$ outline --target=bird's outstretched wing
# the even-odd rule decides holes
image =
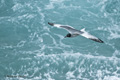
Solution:
[[[66,29],[69,33],[74,34],[78,34],[83,33],[81,31],[77,30],[70,26],[66,25],[56,24],[48,22],[48,24],[55,27],[60,28]]]
[[[70,26],[58,24],[56,24],[48,22],[49,25],[59,28],[63,28],[67,30],[67,31],[73,35],[80,35],[84,37],[97,42],[104,43],[102,40],[92,35],[85,31],[85,28],[81,30],[77,30]]]
[[[84,32],[80,35],[82,36],[89,39],[97,42],[104,43],[102,40],[92,35],[85,31],[85,28],[80,31]]]

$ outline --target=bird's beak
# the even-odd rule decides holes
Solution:
[[[68,36],[63,37],[66,38]]]

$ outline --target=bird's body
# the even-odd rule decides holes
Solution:
[[[85,28],[84,28],[80,30],[75,29],[72,27],[67,25],[63,25],[51,23],[48,22],[49,25],[59,28],[61,28],[66,29],[69,33],[64,37],[75,37],[79,35],[83,36],[84,37],[92,40],[97,42],[104,43],[102,40],[92,35],[85,31]]]

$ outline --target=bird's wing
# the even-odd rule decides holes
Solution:
[[[56,24],[48,22],[49,25],[59,28],[63,28],[67,30],[69,32],[73,34],[76,34],[74,33],[79,34],[80,32],[80,31],[73,28],[73,27],[66,25]]]
[[[97,42],[104,43],[102,40],[92,35],[85,31],[85,28],[84,28],[80,31],[84,32],[80,35],[82,36],[89,39]]]

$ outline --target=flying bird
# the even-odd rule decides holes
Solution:
[[[92,35],[85,31],[85,28],[84,28],[80,30],[74,29],[73,27],[66,25],[56,24],[48,22],[49,25],[59,28],[62,28],[68,31],[69,32],[65,37],[65,38],[70,37],[68,38],[79,36],[80,35],[91,40],[101,43],[104,43],[102,40]]]

